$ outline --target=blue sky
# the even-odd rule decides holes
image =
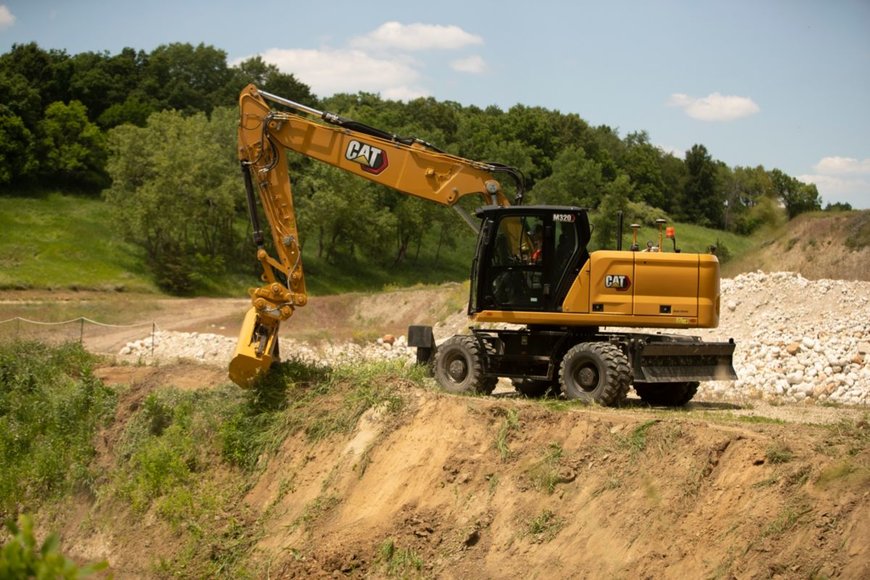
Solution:
[[[817,184],[824,202],[846,201],[858,208],[870,208],[870,0],[587,1],[445,0],[422,2],[385,0],[277,1],[172,0],[0,0],[0,52],[7,52],[13,44],[35,41],[43,48],[65,49],[69,53],[106,50],[113,54],[126,46],[148,51],[169,42],[207,43],[227,52],[230,63],[258,54],[311,86],[320,97],[337,92],[375,91],[386,98],[405,99],[423,95],[468,105],[496,105],[504,109],[518,103],[578,114],[593,125],[607,124],[622,134],[645,129],[653,143],[680,156],[696,142],[705,145],[713,157],[733,166],[765,166]]]

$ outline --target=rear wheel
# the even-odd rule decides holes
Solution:
[[[699,386],[699,382],[693,381],[687,382],[657,383],[636,383],[634,386],[636,392],[643,401],[651,405],[662,406],[682,406],[688,403],[695,395]]]
[[[609,406],[617,406],[623,401],[630,387],[631,375],[627,357],[618,346],[602,342],[579,343],[566,353],[560,366],[560,380],[563,393],[569,399]]]
[[[491,394],[497,382],[497,377],[484,377],[484,359],[480,345],[473,336],[458,335],[450,338],[437,348],[434,361],[434,368],[435,378],[443,389],[452,393],[468,393]]]

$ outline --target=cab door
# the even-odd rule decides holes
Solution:
[[[530,311],[555,311],[562,301],[560,297],[568,290],[570,276],[565,277],[570,265],[576,260],[579,244],[574,220],[556,221],[552,210],[539,209],[531,212],[506,211],[486,219],[482,228],[472,274],[472,298],[470,308],[471,313],[483,310]]]

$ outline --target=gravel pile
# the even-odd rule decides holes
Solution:
[[[810,281],[797,274],[752,272],[721,281],[722,305],[719,329],[685,331],[711,341],[734,338],[737,344],[734,361],[739,380],[702,383],[696,399],[736,401],[759,400],[787,403],[816,403],[831,402],[870,406],[870,283],[839,280]],[[128,344],[118,353],[121,359],[148,363],[157,360],[188,359],[210,364],[227,365],[235,349],[236,339],[213,334],[159,331],[152,336]],[[405,336],[387,337],[364,345],[349,343],[312,345],[281,338],[282,357],[292,356],[311,363],[334,365],[389,359],[415,360],[415,349],[407,348]],[[438,339],[463,331],[468,326],[464,318],[435,327]]]
[[[146,364],[161,361],[190,360],[212,365],[227,366],[234,353],[237,339],[210,333],[192,333],[168,331],[157,331],[153,335],[127,344],[119,351],[118,356],[121,360]],[[312,345],[283,337],[279,340],[282,359],[292,357],[307,363],[335,366],[368,361],[401,359],[414,360],[416,356],[416,349],[407,348],[405,336],[394,337],[386,336],[374,342],[363,345],[351,343]]]
[[[809,281],[798,274],[753,272],[722,281],[723,308],[719,328],[701,332],[701,336],[733,336],[737,344],[734,365],[740,378],[736,381],[704,383],[699,391],[699,397],[737,400],[751,398],[792,403],[806,401],[869,405],[870,401],[870,282],[835,280]]]

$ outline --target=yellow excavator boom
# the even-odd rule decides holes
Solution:
[[[244,320],[235,354],[230,365],[230,379],[245,388],[277,357],[277,335],[281,322],[291,317],[295,309],[308,303],[303,266],[286,153],[291,150],[401,192],[447,206],[454,206],[465,195],[479,195],[485,205],[510,206],[495,175],[506,174],[516,181],[518,198],[522,195],[522,179],[517,171],[509,167],[469,160],[443,152],[419,139],[401,137],[258,90],[254,85],[248,85],[241,93],[239,101],[238,155],[242,166],[258,259],[263,267],[262,286],[250,289],[252,305]],[[259,222],[257,201],[271,227],[274,257],[267,252]],[[473,227],[472,219],[463,215]]]

